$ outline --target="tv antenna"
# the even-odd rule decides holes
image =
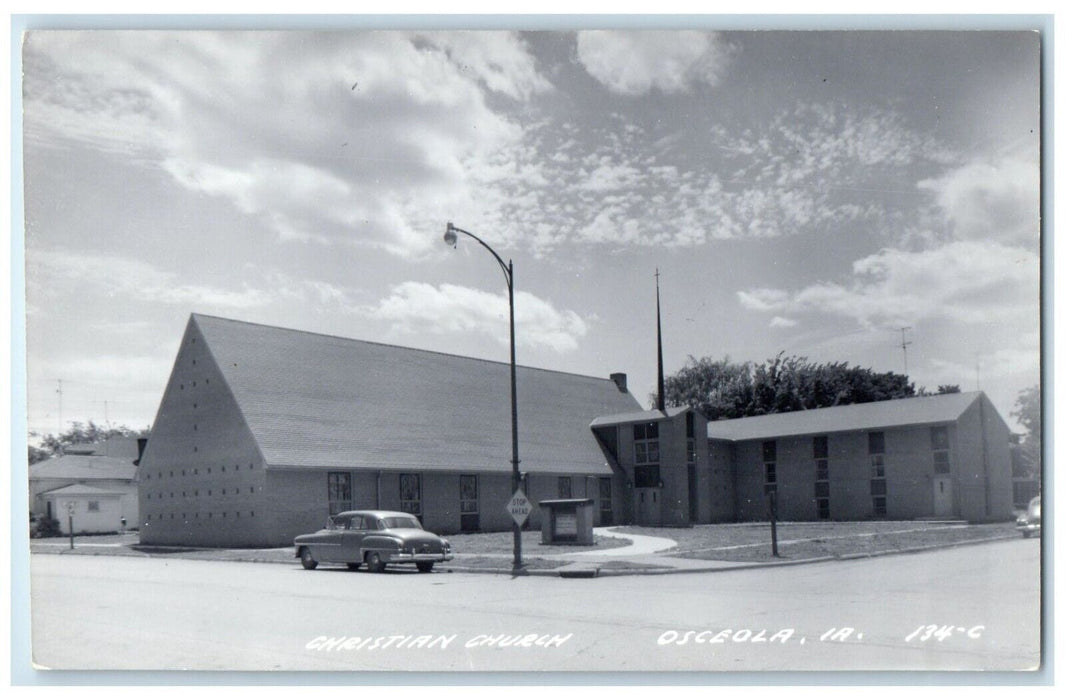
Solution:
[[[902,339],[900,346],[903,352],[904,362],[904,373],[908,378],[908,368],[907,347],[912,344],[912,341],[906,341],[906,330],[912,330],[912,327],[907,326],[897,329],[900,331]]]

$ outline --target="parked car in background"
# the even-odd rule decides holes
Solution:
[[[389,564],[414,564],[420,572],[430,572],[435,563],[453,559],[450,542],[423,529],[417,518],[409,513],[373,510],[369,511],[346,511],[330,517],[325,528],[314,533],[302,535],[295,538],[295,555],[306,569],[315,569],[319,563],[346,564],[349,569],[357,570],[365,563],[370,571],[381,572]]]
[[[1041,497],[1037,496],[1029,502],[1026,512],[1018,517],[1016,527],[1021,533],[1023,537],[1027,538],[1033,535],[1041,533]]]

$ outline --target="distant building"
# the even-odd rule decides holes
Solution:
[[[443,533],[508,530],[512,522],[504,507],[511,497],[509,364],[265,326],[195,314],[189,320],[141,463],[139,489],[141,541],[150,544],[277,546],[322,526],[329,515],[356,507],[402,510],[419,516],[427,528]],[[782,520],[944,517],[983,520],[1010,517],[1012,501],[1008,428],[983,393],[942,395],[715,422],[688,408],[641,409],[620,373],[605,379],[520,367],[517,372],[521,485],[530,499],[592,498],[595,524],[682,525],[767,519],[767,491],[777,490]],[[527,527],[539,528],[540,512],[535,508]]]
[[[137,486],[136,481],[138,456],[146,441],[142,438],[112,438],[101,443],[72,445],[65,448],[62,454],[29,466],[29,505],[31,514],[58,519],[66,532],[67,522],[66,502],[73,503],[77,513],[86,514],[87,518],[77,517],[75,524],[75,532],[100,532],[121,530],[123,518],[130,527],[135,527],[139,519]]]
[[[88,533],[110,533],[123,530],[124,510],[122,504],[125,493],[83,484],[73,484],[42,493],[40,497],[47,509],[57,521],[61,534],[70,534],[72,525],[75,534]]]

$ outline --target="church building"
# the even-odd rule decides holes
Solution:
[[[328,516],[344,510],[376,508],[412,512],[428,529],[442,533],[508,530],[512,522],[505,506],[511,497],[509,364],[192,314],[189,319],[140,464],[137,483],[140,537],[144,544],[208,546],[281,546],[324,525]],[[595,526],[627,524],[670,526],[766,519],[769,491],[777,492],[779,518],[792,520],[944,517],[983,520],[1010,517],[1009,430],[982,392],[908,399],[708,423],[696,409],[661,406],[645,411],[628,390],[625,373],[599,378],[518,366],[517,387],[522,487],[531,502],[562,498],[592,498]],[[526,528],[539,529],[541,513],[535,507]]]

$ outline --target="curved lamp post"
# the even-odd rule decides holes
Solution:
[[[510,376],[512,447],[512,493],[516,493],[520,487],[521,476],[519,469],[516,382],[514,302],[513,267],[512,260],[505,263],[495,251],[479,237],[448,222],[444,236],[444,242],[448,245],[457,248],[458,233],[463,234],[475,240],[491,253],[503,271],[508,288],[510,316]],[[515,522],[513,526],[514,548],[514,559],[513,566],[516,571],[522,567],[521,527]]]

